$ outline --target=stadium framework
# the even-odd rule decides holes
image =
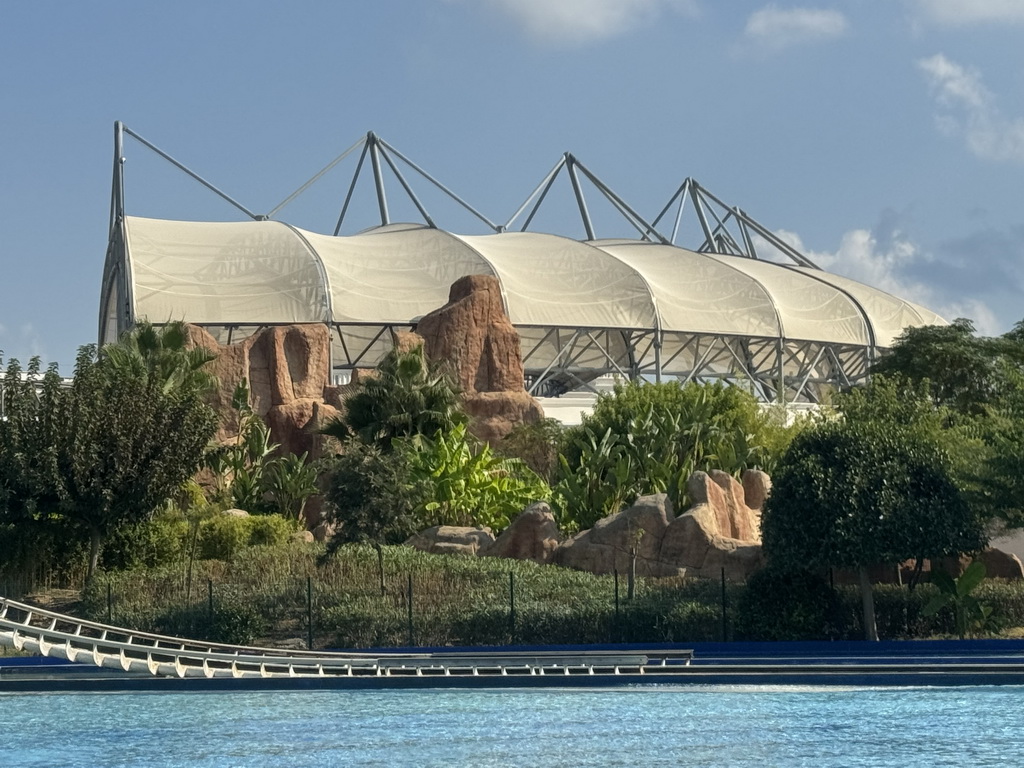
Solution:
[[[489,274],[498,278],[506,311],[521,336],[526,385],[530,393],[547,397],[593,387],[596,379],[610,375],[629,379],[721,381],[748,389],[766,403],[819,403],[831,390],[865,380],[871,364],[906,327],[945,323],[935,312],[885,292],[824,270],[738,207],[727,205],[690,177],[686,178],[654,218],[647,220],[569,152],[563,155],[506,223],[493,222],[380,137],[369,132],[266,214],[255,213],[118,121],[115,136],[109,238],[101,290],[99,341],[109,343],[143,317],[156,324],[177,318],[204,327],[222,343],[237,341],[265,326],[321,322],[331,328],[331,366],[337,377],[356,368],[374,367],[392,345],[396,331],[415,328],[418,318],[446,303],[451,282],[467,274]],[[246,220],[227,222],[180,221],[129,216],[125,213],[124,143],[129,136],[237,208]],[[276,218],[282,209],[346,158],[359,154],[334,230],[329,234],[304,230]],[[567,175],[586,236],[583,241],[529,229],[557,179]],[[439,229],[409,182],[412,174],[466,210],[485,227],[485,234],[462,235]],[[354,235],[339,234],[368,159],[380,222]],[[597,239],[584,187],[620,214],[637,235],[629,239]],[[420,223],[392,222],[386,180],[396,182],[423,219]],[[692,235],[689,249],[677,244],[684,230]]]

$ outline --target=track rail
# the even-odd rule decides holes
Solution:
[[[658,675],[682,673],[689,664],[693,652],[676,650],[608,651],[558,651],[406,653],[384,654],[287,651],[278,649],[217,644],[160,635],[87,621],[0,597],[0,646],[97,667],[166,678],[259,678],[426,677],[591,676],[604,675],[640,677],[655,671]]]

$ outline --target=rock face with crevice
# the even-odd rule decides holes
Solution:
[[[471,418],[470,431],[478,437],[493,444],[509,433],[516,424],[534,423],[543,418],[542,407],[525,391],[519,334],[506,315],[498,279],[488,275],[469,275],[452,283],[448,304],[422,317],[416,327],[416,333],[423,338],[428,359],[448,363],[463,392],[463,406]]]
[[[241,341],[222,346],[201,326],[187,325],[190,345],[209,349],[217,357],[207,366],[221,384],[208,400],[222,418],[217,438],[221,443],[238,436],[237,415],[232,407],[232,397],[236,387],[243,379],[248,381],[251,409],[266,421],[273,441],[279,444],[282,452],[317,457],[323,453],[325,440],[318,432],[319,428],[338,415],[339,409],[325,402],[329,377],[329,335],[327,327],[321,324],[303,324],[265,328]]]

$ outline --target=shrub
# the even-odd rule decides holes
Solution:
[[[582,424],[566,431],[553,494],[564,528],[586,528],[644,494],[665,492],[678,510],[688,506],[686,484],[695,470],[719,469],[733,474],[754,466],[770,472],[797,427],[786,427],[780,413],[763,409],[752,395],[738,388],[723,385],[673,382],[658,384],[633,382],[616,386],[614,393],[600,395],[592,414],[585,417]]]
[[[832,639],[838,632],[837,621],[840,615],[839,601],[835,592],[818,573],[802,570],[784,570],[768,567],[755,572],[749,579],[737,605],[735,627],[736,638],[748,640],[813,640]]]

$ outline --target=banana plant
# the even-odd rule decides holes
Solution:
[[[956,580],[944,571],[932,571],[931,581],[939,590],[939,594],[935,595],[922,609],[922,616],[931,616],[948,607],[953,610],[955,630],[960,638],[964,639],[968,634],[975,634],[981,631],[992,616],[992,607],[983,603],[971,594],[982,582],[986,575],[985,565],[980,561],[973,561]]]

